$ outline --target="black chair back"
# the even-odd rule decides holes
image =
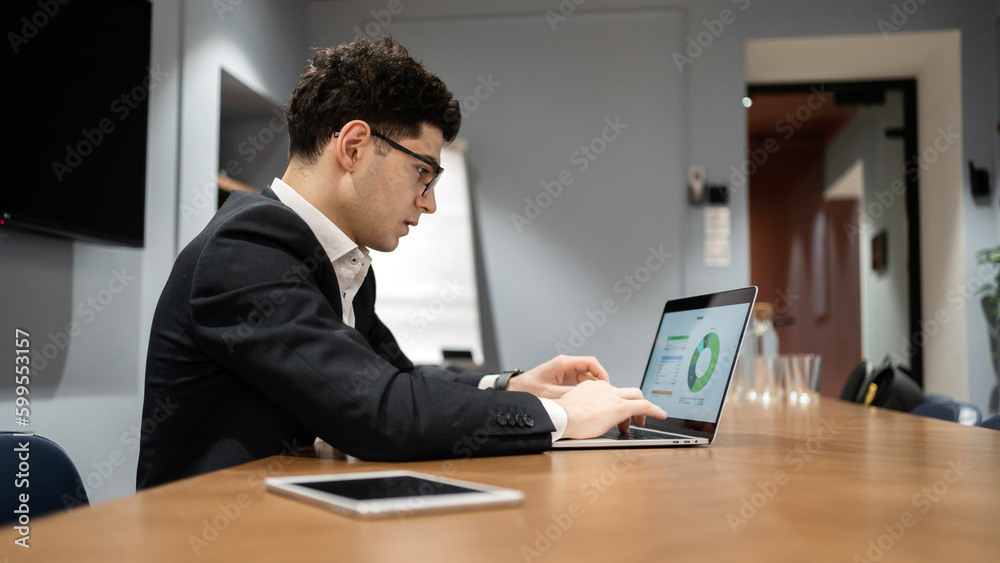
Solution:
[[[26,508],[30,519],[81,504],[90,504],[77,470],[65,451],[54,442],[40,435],[18,436],[12,432],[4,431],[0,433],[0,476],[3,498],[0,508],[0,525],[17,524]],[[20,502],[23,494],[28,495],[27,502]]]

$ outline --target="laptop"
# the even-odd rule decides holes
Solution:
[[[562,449],[682,446],[711,444],[715,437],[729,386],[758,289],[752,286],[744,288],[668,301],[665,305],[640,388],[645,398],[664,409],[669,417],[664,421],[647,416],[644,427],[631,426],[628,433],[620,433],[616,427],[599,437],[590,439],[560,439],[551,446]]]

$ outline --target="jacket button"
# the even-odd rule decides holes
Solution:
[[[523,414],[518,414],[516,415],[515,416],[515,421],[517,426],[522,428],[525,426],[526,422]]]
[[[524,415],[525,425],[529,428],[533,427],[534,423],[532,417],[529,415]]]
[[[502,412],[497,414],[497,420],[498,424],[502,427],[507,425],[507,414]]]

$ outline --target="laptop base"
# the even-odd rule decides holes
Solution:
[[[625,448],[640,447],[661,447],[706,445],[710,443],[708,439],[699,437],[691,437],[675,434],[651,431],[636,427],[631,427],[631,431],[626,434],[619,433],[616,427],[601,437],[589,439],[565,439],[556,442],[551,446],[555,449]]]

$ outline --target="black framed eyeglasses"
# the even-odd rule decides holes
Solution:
[[[434,162],[426,158],[415,153],[382,134],[373,130],[370,130],[373,135],[385,141],[392,147],[420,161],[428,166],[428,169],[419,168],[419,172],[421,179],[421,183],[425,185],[420,197],[422,197],[435,186],[441,175],[444,169]],[[334,133],[334,137],[339,137],[339,131]]]

